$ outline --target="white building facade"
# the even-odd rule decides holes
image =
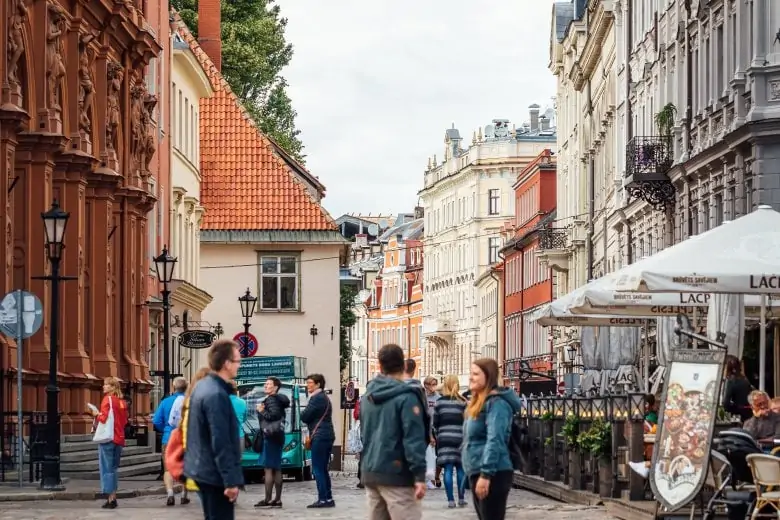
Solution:
[[[500,260],[498,253],[502,245],[501,230],[503,224],[514,217],[514,194],[512,187],[518,173],[543,150],[555,143],[554,114],[551,109],[540,115],[539,105],[531,105],[531,122],[516,130],[507,120],[497,120],[474,133],[471,147],[464,149],[459,131],[454,128],[446,130],[443,160],[439,165],[436,155],[430,160],[424,176],[424,185],[419,194],[425,214],[424,252],[426,260],[424,270],[423,339],[421,375],[436,375],[457,374],[466,382],[471,361],[484,355],[480,326],[482,322],[476,280]]]

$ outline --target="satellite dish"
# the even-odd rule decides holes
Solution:
[[[380,219],[378,222],[379,226],[381,229],[385,229],[388,227],[388,223],[386,219]]]
[[[367,228],[368,234],[373,236],[377,236],[378,234],[379,229],[377,225],[375,224],[370,224]]]
[[[486,125],[485,128],[485,138],[493,138],[495,137],[495,133],[494,126],[492,125]]]

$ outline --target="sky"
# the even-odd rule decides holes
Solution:
[[[528,105],[551,106],[556,82],[548,68],[552,0],[276,0],[288,22],[286,37],[295,47],[291,64],[284,70],[305,149],[307,167],[328,188],[323,204],[335,219],[345,213],[378,214],[413,212],[429,156],[443,157],[445,130],[454,123],[469,146],[473,131],[497,118],[506,118],[518,125],[528,119]]]

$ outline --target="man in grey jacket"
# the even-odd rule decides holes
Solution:
[[[193,390],[188,403],[189,408],[186,429],[186,446],[184,458],[184,474],[197,484],[205,518],[209,520],[235,520],[234,504],[238,498],[239,487],[243,485],[243,477],[241,465],[241,448],[237,422],[230,398],[233,388],[231,382],[236,378],[241,359],[237,344],[230,340],[217,340],[211,347],[208,354],[209,366],[212,372],[197,384]]]

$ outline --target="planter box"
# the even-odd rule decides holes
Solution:
[[[582,454],[578,451],[574,450],[568,450],[568,479],[567,483],[571,490],[586,490],[586,483],[583,474]]]
[[[598,458],[598,492],[600,497],[605,498],[611,498],[613,483],[613,474],[612,461],[608,459]]]

